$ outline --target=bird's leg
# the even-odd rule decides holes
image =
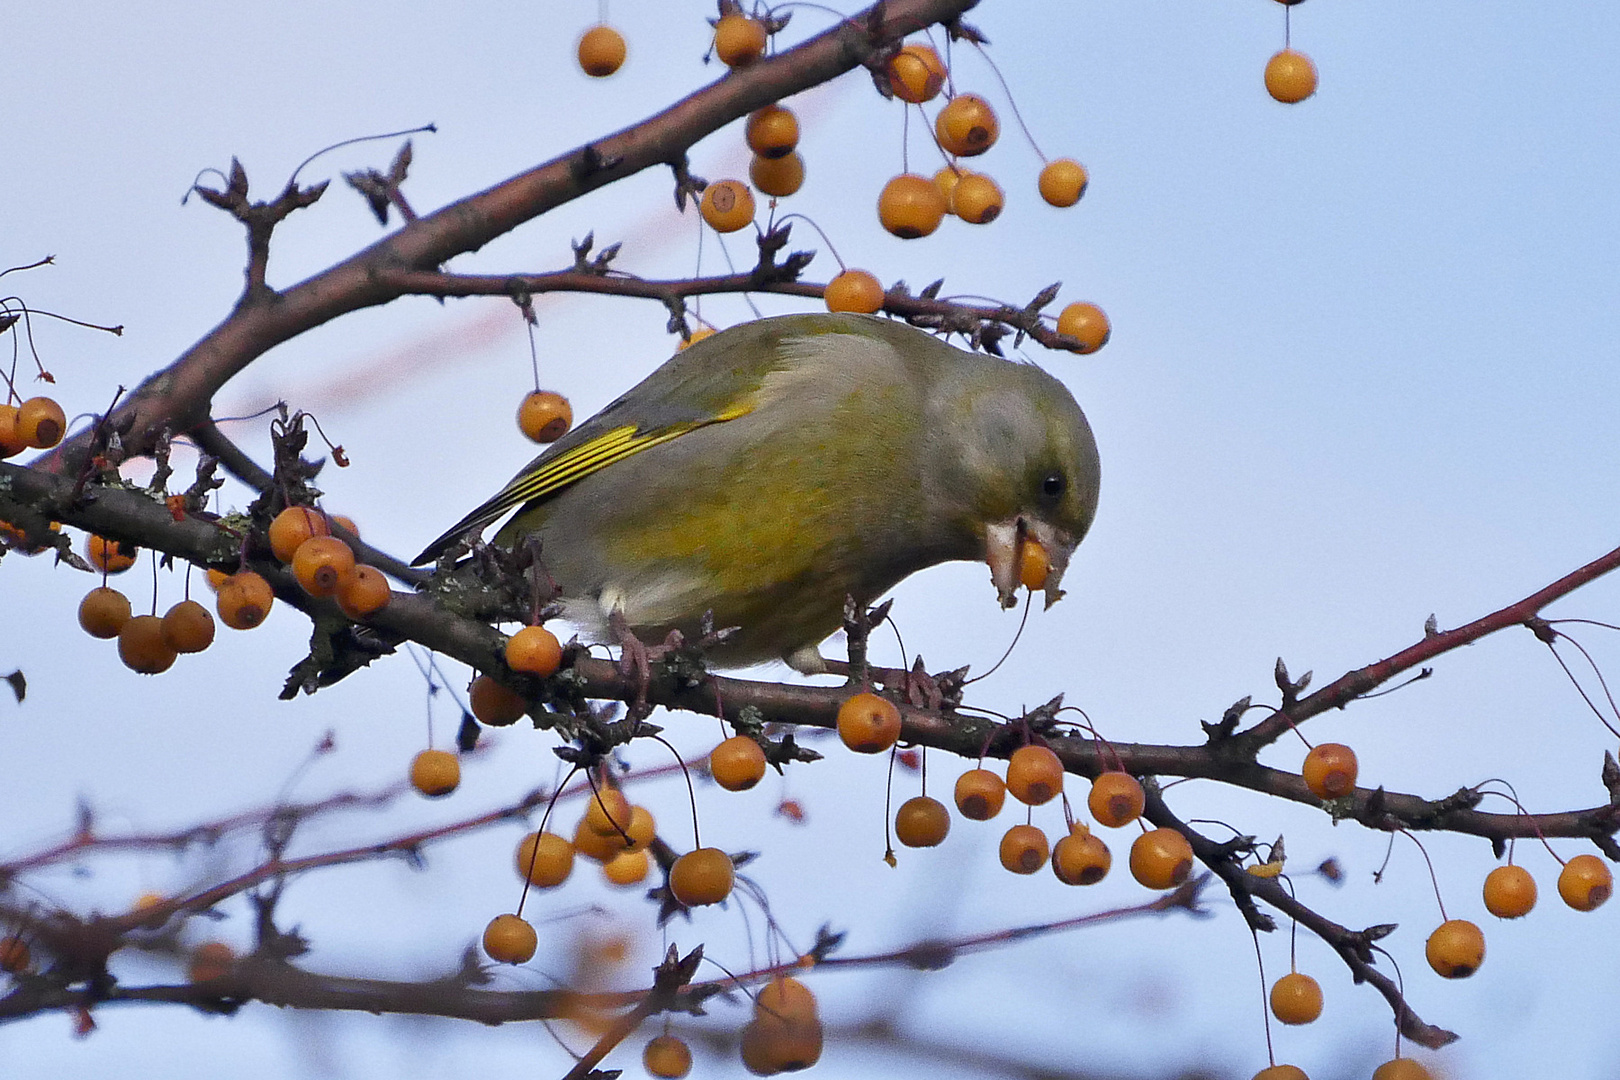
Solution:
[[[651,678],[650,665],[653,658],[650,648],[635,635],[621,611],[616,608],[609,613],[608,621],[610,632],[622,651],[617,665],[622,675],[635,681],[636,691],[635,700],[629,704],[631,716],[637,720],[644,719],[652,710],[647,698]]]
[[[628,679],[634,680],[636,691],[635,699],[629,705],[631,718],[638,721],[650,714],[653,708],[647,699],[651,680],[651,665],[687,648],[686,640],[679,630],[670,630],[663,643],[650,647],[634,633],[621,611],[615,609],[608,617],[609,628],[615,642],[622,649],[618,664],[620,672]]]

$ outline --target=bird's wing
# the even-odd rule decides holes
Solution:
[[[643,429],[639,424],[629,423],[608,429],[540,459],[424,549],[411,565],[420,565],[438,557],[467,531],[485,526],[515,508],[548,497],[587,476],[614,463],[698,429],[742,417],[753,410],[753,401],[737,402],[709,416]]]

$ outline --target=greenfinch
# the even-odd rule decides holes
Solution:
[[[1015,604],[1025,546],[1038,542],[1051,566],[1043,584],[1047,606],[1056,601],[1069,557],[1092,523],[1098,498],[1099,459],[1091,428],[1068,389],[1039,367],[961,350],[899,322],[854,314],[796,314],[745,323],[693,344],[542,453],[501,490],[423,550],[416,564],[437,558],[465,535],[516,509],[494,540],[505,547],[534,536],[570,621],[600,635],[611,619],[643,640],[659,640],[672,629],[694,638],[709,615],[713,626],[738,628],[708,653],[717,666],[734,667],[781,659],[804,673],[824,670],[818,644],[841,626],[846,595],[870,604],[915,571],[949,560],[985,560],[1004,608]]]

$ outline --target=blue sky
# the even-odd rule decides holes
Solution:
[[[1065,692],[1114,738],[1185,743],[1238,696],[1266,698],[1275,657],[1324,680],[1410,644],[1431,612],[1448,627],[1517,599],[1617,543],[1617,286],[1620,12],[1475,0],[1313,0],[1294,9],[1294,43],[1317,60],[1321,92],[1295,108],[1266,98],[1259,73],[1282,39],[1282,8],[1270,0],[1046,3],[987,0],[973,13],[1044,151],[1085,161],[1093,184],[1078,207],[1057,212],[1034,199],[1036,159],[1010,124],[983,164],[1010,193],[999,221],[902,243],[875,227],[874,196],[901,161],[901,114],[857,75],[798,98],[809,181],[784,207],[813,216],[848,262],[893,279],[1020,302],[1053,280],[1110,312],[1115,338],[1093,357],[1027,352],[1069,383],[1097,429],[1105,469],[1100,517],[1066,579],[1070,597],[1039,616],[979,701],[1008,711]],[[7,266],[55,253],[58,266],[6,279],[31,305],[129,327],[122,339],[46,324],[37,337],[70,414],[96,409],[222,319],[241,287],[242,235],[220,212],[179,199],[199,170],[241,160],[263,198],[310,152],[344,138],[425,124],[407,194],[426,211],[638,118],[706,79],[704,6],[615,0],[610,12],[631,43],[625,72],[591,83],[572,66],[573,37],[595,18],[595,4],[400,3],[33,5],[9,14],[0,250]],[[422,683],[404,657],[291,705],[273,699],[306,634],[290,611],[155,680],[135,677],[73,624],[87,580],[34,559],[0,565],[4,609],[33,612],[33,632],[0,632],[0,669],[29,673],[27,707],[0,706],[0,746],[12,769],[0,853],[22,853],[68,829],[79,796],[127,828],[168,827],[272,800],[325,729],[340,747],[297,784],[302,796],[387,783],[422,744]],[[1203,1063],[1245,1078],[1265,1062],[1251,942],[1218,895],[1212,920],[1121,925],[979,956],[938,975],[828,975],[815,983],[830,1016],[856,1022],[888,1003],[907,1033],[1031,1061],[1145,1076]],[[244,412],[279,397],[315,411],[356,463],[328,480],[328,501],[383,546],[410,554],[529,458],[509,419],[530,378],[527,347],[509,304],[410,300],[344,319],[270,352],[220,397],[219,413]],[[1421,860],[1403,841],[1381,886],[1369,884],[1385,841],[1306,810],[1190,783],[1172,793],[1176,810],[1287,843],[1300,867],[1335,854],[1350,872],[1343,890],[1302,881],[1302,895],[1346,924],[1402,923],[1391,943],[1420,1014],[1464,1036],[1430,1064],[1458,1080],[1551,1072],[1577,1080],[1614,1075],[1615,905],[1581,917],[1557,904],[1551,858],[1520,846],[1542,886],[1542,908],[1520,924],[1496,924],[1477,897],[1492,856],[1480,840],[1429,840],[1449,911],[1482,921],[1490,953],[1473,980],[1444,984],[1424,967],[1421,941],[1439,917]],[[836,756],[767,791],[701,803],[725,847],[754,847],[778,916],[803,940],[824,920],[852,931],[850,950],[885,948],[938,929],[993,929],[1138,900],[1126,874],[1077,895],[1049,878],[1013,880],[994,866],[995,829],[959,821],[944,849],[881,866],[881,770]],[[1445,657],[1427,683],[1313,722],[1311,736],[1354,744],[1367,782],[1432,796],[1503,775],[1536,810],[1596,804],[1605,734],[1531,635],[1519,630]],[[62,1016],[0,1028],[0,1066],[11,1075],[217,1075],[464,1076],[560,1067],[565,1060],[540,1030],[303,1017],[255,1007],[229,1022],[165,1010],[104,1010],[96,1037],[75,1043]],[[290,889],[286,912],[315,938],[321,967],[404,977],[442,971],[509,896],[511,830],[446,848],[421,875],[390,865],[310,877]],[[624,241],[623,267],[652,277],[691,272],[698,226],[672,209],[667,173],[652,171],[570,206],[452,265],[463,270],[542,270],[566,265],[571,237]],[[669,355],[660,306],[564,297],[540,302],[541,375],[587,415]],[[929,570],[898,590],[907,644],[937,667],[992,663],[1013,631],[977,565]],[[1301,965],[1324,984],[1329,1012],[1311,1028],[1277,1034],[1279,1054],[1317,1078],[1364,1077],[1389,1051],[1388,1009],[1316,942],[1301,938]],[[451,801],[331,824],[311,845],[390,833],[507,801],[553,775],[545,739],[508,731]],[[291,285],[376,238],[379,230],[358,199],[338,186],[278,232],[269,279]],[[37,887],[74,907],[118,910],[143,888],[178,888],[212,866],[154,856],[41,879]],[[674,939],[746,960],[737,915],[707,912]],[[693,149],[693,170],[710,178],[744,173],[740,124]],[[833,1046],[817,1076],[906,1070],[906,1058]],[[1553,612],[1617,621],[1620,588],[1600,581]],[[392,142],[322,157],[305,179],[388,163]],[[635,928],[650,920],[635,902],[576,881],[556,908],[602,900]],[[957,84],[1005,100],[980,58],[961,53]],[[785,789],[811,809],[811,825],[794,829],[770,814]],[[1612,674],[1620,642],[1590,629],[1578,635]],[[700,753],[713,728],[672,716],[679,745]],[[646,793],[655,811],[681,821],[681,792],[666,784]],[[750,316],[740,298],[703,305],[721,326]],[[236,905],[218,932],[245,943],[246,908]],[[1263,942],[1273,978],[1287,960],[1284,941]],[[1266,760],[1297,768],[1300,749],[1279,745]],[[826,24],[806,5],[788,35]],[[505,986],[544,985],[528,970],[499,976]],[[725,266],[710,235],[703,268]],[[263,430],[236,429],[263,456]]]

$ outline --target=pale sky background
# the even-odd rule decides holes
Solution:
[[[983,164],[1009,192],[1002,219],[901,243],[876,227],[875,192],[900,165],[901,115],[857,73],[797,100],[810,180],[785,208],[813,215],[847,260],[883,277],[1020,302],[1053,280],[1110,312],[1115,338],[1094,357],[1027,352],[1070,384],[1097,429],[1105,469],[1101,513],[1054,610],[1035,616],[1014,656],[973,698],[1008,712],[1065,691],[1111,737],[1189,743],[1238,696],[1269,700],[1275,656],[1323,681],[1416,641],[1430,612],[1452,627],[1528,593],[1619,543],[1618,370],[1620,11],[1487,0],[1314,0],[1294,10],[1294,42],[1318,61],[1321,92],[1291,109],[1265,96],[1260,71],[1282,41],[1282,8],[1269,0],[985,1],[975,13],[1043,150],[1085,161],[1093,184],[1079,207],[1057,212],[1033,194],[1038,161],[1010,122]],[[179,200],[198,170],[242,159],[257,198],[270,198],[305,156],[337,140],[424,124],[407,193],[424,213],[636,119],[718,74],[701,63],[711,6],[614,0],[631,58],[619,77],[589,82],[571,57],[596,4],[167,3],[12,5],[1,77],[0,264],[57,255],[58,266],[5,279],[30,305],[129,328],[121,339],[42,322],[35,335],[70,414],[98,408],[222,319],[241,288],[242,231],[217,210]],[[135,677],[73,620],[88,578],[35,559],[0,565],[0,671],[25,670],[31,693],[22,709],[0,701],[0,859],[63,836],[82,796],[110,829],[167,829],[273,801],[326,729],[339,745],[293,787],[298,798],[386,785],[424,743],[421,678],[402,655],[313,698],[276,702],[283,672],[302,655],[308,626],[289,609],[157,678]],[[1201,1066],[1244,1079],[1266,1062],[1252,943],[1218,888],[1209,919],[1115,925],[966,958],[944,974],[823,974],[812,984],[838,1023],[889,1015],[908,1036],[1042,1066],[1146,1078]],[[1400,922],[1390,941],[1418,1013],[1463,1037],[1427,1063],[1456,1080],[1545,1075],[1587,1080],[1616,1075],[1620,903],[1580,916],[1557,901],[1553,859],[1521,844],[1543,899],[1527,920],[1499,924],[1478,899],[1492,856],[1482,840],[1426,837],[1450,912],[1484,926],[1489,958],[1475,978],[1448,984],[1426,968],[1421,945],[1439,917],[1420,856],[1402,840],[1382,885],[1370,884],[1386,838],[1201,782],[1174,789],[1175,810],[1287,843],[1297,868],[1337,855],[1349,874],[1342,890],[1302,875],[1300,895],[1342,923]],[[353,515],[370,541],[409,556],[530,457],[510,418],[530,379],[527,347],[509,303],[405,301],[343,319],[269,353],[218,400],[223,415],[279,398],[314,411],[356,464],[325,476],[328,508]],[[1134,903],[1145,895],[1123,868],[1130,833],[1111,834],[1116,873],[1087,891],[999,870],[995,826],[957,821],[945,847],[881,865],[881,765],[838,755],[744,795],[699,791],[707,842],[765,852],[752,869],[799,944],[823,921],[850,932],[849,954]],[[161,1007],[101,1009],[94,1037],[77,1042],[62,1015],[0,1027],[0,1074],[15,1076],[450,1078],[561,1075],[568,1062],[541,1027],[301,1015],[253,1005],[229,1021]],[[1517,630],[1444,658],[1430,681],[1312,722],[1309,735],[1355,745],[1364,782],[1431,796],[1505,776],[1535,811],[1594,805],[1606,734],[1531,635]],[[516,902],[511,825],[430,851],[426,873],[391,864],[319,873],[292,884],[281,912],[314,940],[316,969],[415,978],[446,972],[491,916]],[[621,268],[659,277],[692,271],[697,225],[673,211],[667,171],[648,171],[452,263],[459,270],[544,270],[567,265],[570,237],[624,242]],[[659,305],[563,298],[541,302],[541,376],[587,416],[670,354]],[[1393,1050],[1389,1009],[1314,938],[1300,936],[1300,966],[1323,983],[1328,1011],[1311,1028],[1276,1031],[1278,1055],[1321,1080],[1364,1077]],[[306,851],[391,835],[507,803],[555,774],[547,736],[503,731],[451,799],[335,818],[303,838]],[[907,644],[937,668],[993,662],[1012,633],[980,566],[922,573],[898,591]],[[28,879],[43,895],[77,910],[123,910],[142,889],[179,889],[255,858],[247,840],[208,856],[103,859]],[[295,284],[380,235],[362,201],[339,183],[276,234],[270,283]],[[582,871],[531,909],[585,931],[592,902],[644,933],[652,911]],[[813,1076],[985,1074],[834,1042]],[[748,948],[735,907],[674,926],[670,940],[746,966]],[[744,172],[740,124],[694,148],[693,170],[711,178]],[[306,182],[390,161],[398,141],[346,148],[305,169]],[[1620,621],[1620,584],[1600,581],[1550,613]],[[688,820],[682,790],[662,782],[641,795],[677,836]],[[957,85],[1006,101],[978,56],[958,54]],[[713,721],[672,715],[668,728],[692,754],[712,743]],[[1620,670],[1620,640],[1591,627],[1575,631],[1612,677]],[[554,951],[494,985],[538,988],[565,963]],[[230,903],[214,932],[242,946],[251,940],[246,904]],[[647,932],[626,980],[641,985],[660,943]],[[119,974],[135,983],[174,978],[170,968],[127,961]],[[771,815],[784,793],[807,805],[802,829]],[[742,299],[704,304],[722,326],[749,317]],[[1285,934],[1262,941],[1271,978],[1288,963]],[[825,12],[802,6],[788,40],[828,24]],[[605,1063],[639,1075],[639,1037]],[[698,1075],[743,1075],[735,1061],[699,1057]],[[123,579],[139,608],[150,600],[145,569]],[[1280,743],[1265,760],[1297,768],[1302,749]],[[263,459],[263,423],[233,429]],[[740,1026],[742,1010],[717,1006],[716,1024]],[[939,794],[958,766],[934,759]],[[725,267],[710,235],[704,269]],[[935,165],[914,129],[913,160]]]

